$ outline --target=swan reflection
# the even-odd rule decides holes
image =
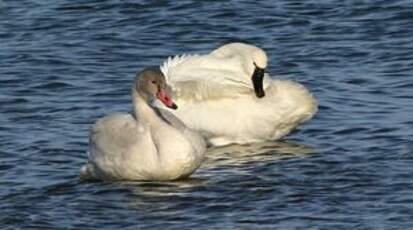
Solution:
[[[278,160],[286,158],[297,157],[302,157],[310,154],[314,152],[312,147],[306,145],[292,142],[270,141],[268,142],[255,143],[244,145],[231,145],[220,147],[214,147],[209,149],[206,154],[207,158],[201,167],[205,169],[224,165],[238,165],[246,163]]]

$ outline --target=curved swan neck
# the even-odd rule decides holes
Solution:
[[[132,100],[134,112],[135,117],[141,121],[148,124],[153,125],[159,122],[160,120],[159,118],[153,109],[148,103],[147,98],[146,98],[134,88],[132,90]]]

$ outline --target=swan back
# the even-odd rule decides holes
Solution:
[[[246,95],[235,98],[227,98],[215,101],[195,101],[197,102],[178,100],[181,108],[173,113],[190,127],[202,133],[207,139],[209,144],[216,145],[226,145],[232,143],[238,143],[242,144],[267,140],[276,140],[286,135],[297,126],[303,122],[311,118],[317,111],[317,103],[315,99],[307,89],[298,83],[286,80],[274,80],[267,89],[267,93],[266,97],[259,99],[251,95]]]
[[[260,68],[265,69],[268,63],[268,58],[265,51],[253,45],[242,43],[230,43],[225,45],[224,45],[211,52],[211,55],[215,55],[215,56],[223,58],[227,58],[233,56],[239,56],[243,58],[243,66],[249,66],[253,69],[253,62]],[[247,74],[247,75],[251,76],[253,70],[251,68]]]

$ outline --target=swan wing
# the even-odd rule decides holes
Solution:
[[[153,141],[149,128],[138,122],[132,115],[126,114],[110,115],[98,120],[93,126],[90,133],[90,154],[88,163],[89,173],[93,175],[92,177],[98,178],[115,179],[129,179],[150,178],[151,173],[156,167],[159,160],[156,147]]]
[[[202,101],[203,100],[209,100],[232,97],[236,97],[242,94],[252,93],[251,84],[245,83],[239,75],[244,74],[241,72],[236,70],[236,68],[227,68],[230,67],[239,66],[239,61],[234,58],[221,59],[208,56],[192,55],[184,55],[180,56],[176,56],[165,61],[161,67],[161,70],[166,77],[168,84],[172,89],[177,99]]]
[[[166,61],[163,62],[160,68],[168,81],[173,82],[177,81],[198,80],[220,81],[225,80],[236,83],[239,82],[240,75],[245,74],[243,71],[243,63],[240,56],[235,55],[229,56],[203,55],[191,54],[193,55],[184,54],[182,55],[177,55],[173,57],[169,57]]]
[[[149,131],[139,123],[136,120],[132,115],[128,114],[113,114],[115,115],[110,115],[98,120],[93,126],[91,130],[90,137],[91,144],[97,148],[101,151],[110,152],[115,154],[118,153],[124,153],[129,151],[131,147],[140,142],[145,141],[146,135]]]
[[[159,109],[158,112],[159,112],[159,116],[162,118],[169,124],[175,128],[183,135],[189,140],[189,142],[198,155],[202,156],[206,149],[206,143],[203,137],[197,132],[189,128],[178,118],[170,112],[164,109]]]

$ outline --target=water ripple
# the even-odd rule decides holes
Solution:
[[[102,1],[61,1],[51,4],[44,2],[3,0],[0,4],[0,172],[0,198],[0,224],[4,229],[36,228],[58,229],[62,228],[77,229],[195,228],[206,229],[214,228],[341,229],[408,229],[412,227],[413,187],[411,182],[413,153],[412,113],[413,35],[413,8],[408,0],[386,1],[300,1],[292,0],[270,1],[143,1],[134,3],[116,0]],[[188,180],[162,183],[146,182],[79,182],[77,172],[85,160],[88,147],[88,129],[96,119],[109,113],[130,110],[130,85],[136,72],[146,66],[159,65],[166,57],[181,53],[205,52],[228,41],[248,41],[266,49],[270,58],[269,71],[274,78],[297,80],[310,89],[319,101],[319,114],[282,141],[240,146],[236,145],[210,149],[202,167]]]

